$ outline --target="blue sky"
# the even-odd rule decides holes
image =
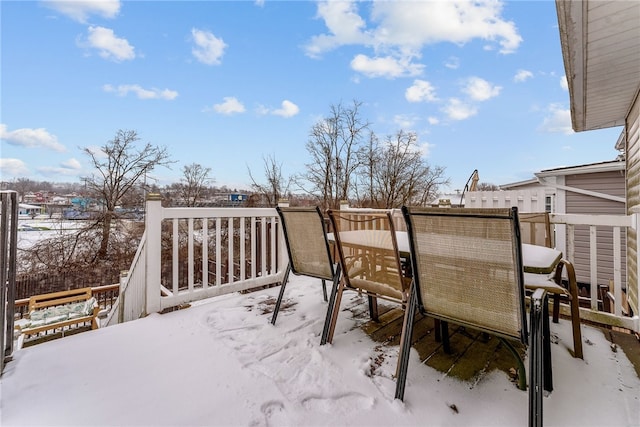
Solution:
[[[175,163],[171,169],[157,168],[152,175],[160,185],[180,181],[183,165],[197,163],[210,168],[216,185],[242,189],[250,186],[249,169],[258,181],[264,177],[264,157],[276,158],[286,176],[303,172],[310,159],[305,147],[313,124],[329,114],[331,105],[362,102],[361,113],[381,139],[400,130],[416,132],[426,160],[433,166],[442,166],[451,181],[450,191],[462,188],[473,170],[478,168],[481,182],[504,184],[529,179],[538,170],[612,160],[618,154],[614,148],[621,127],[576,134],[571,129],[568,94],[560,46],[554,1],[386,1],[332,2],[288,1],[75,1],[0,1],[1,26],[0,159],[1,180],[8,181],[21,177],[54,182],[75,182],[92,172],[81,147],[98,147],[111,140],[119,129],[137,131],[143,142],[166,147]]]

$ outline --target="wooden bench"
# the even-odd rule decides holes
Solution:
[[[16,326],[23,338],[50,330],[62,329],[62,336],[69,326],[91,322],[91,329],[98,329],[97,315],[100,309],[90,287],[31,296],[29,300],[29,312],[24,322]]]

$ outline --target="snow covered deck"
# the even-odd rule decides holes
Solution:
[[[381,317],[392,322],[374,326],[366,317],[366,300],[349,291],[341,307],[352,312],[340,315],[333,344],[320,347],[320,336],[326,309],[318,279],[292,276],[276,326],[269,324],[270,314],[279,288],[220,296],[194,303],[188,308],[107,327],[21,349],[6,366],[1,381],[0,425],[6,426],[69,425],[95,426],[226,425],[258,426],[281,425],[419,425],[428,426],[457,425],[510,426],[527,424],[527,392],[520,391],[505,372],[483,362],[473,375],[464,377],[454,365],[463,366],[465,357],[477,365],[477,354],[465,352],[450,368],[429,366],[446,358],[423,339],[414,345],[404,403],[394,399],[397,350],[392,324],[395,317],[393,309]],[[572,335],[569,322],[561,319],[560,324],[551,324],[554,341],[552,347],[554,392],[544,399],[544,424],[548,426],[631,426],[640,424],[640,379],[623,350],[614,351],[601,330],[583,325],[584,360],[571,358]],[[498,352],[490,352],[489,359],[500,359]],[[429,336],[427,325],[422,335]]]

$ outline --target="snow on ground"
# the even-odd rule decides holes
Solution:
[[[34,219],[20,219],[18,222],[18,228],[17,237],[19,249],[28,249],[39,241],[59,236],[63,233],[77,231],[85,226],[85,221],[73,221],[50,218],[43,216],[39,216]]]
[[[504,372],[494,371],[475,385],[459,381],[419,362],[416,350],[412,351],[404,403],[394,399],[397,347],[388,347],[375,343],[358,328],[348,312],[339,317],[333,344],[319,346],[326,307],[318,280],[293,276],[285,294],[295,304],[280,313],[275,327],[264,309],[277,296],[278,288],[247,294],[234,294],[203,301],[187,309],[161,315],[156,313],[143,319],[51,341],[17,351],[0,381],[1,426],[301,426],[305,425],[358,426],[514,426],[527,424],[528,393],[517,389]],[[583,325],[585,361],[572,358],[566,348],[572,346],[570,323],[551,324],[559,343],[552,345],[555,391],[544,399],[544,426],[640,426],[640,381],[623,351],[613,352],[600,330]],[[345,294],[342,306],[359,297],[354,293]]]

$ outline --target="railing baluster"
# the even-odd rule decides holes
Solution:
[[[221,218],[216,218],[216,246],[215,244],[216,252],[216,258],[215,256],[216,264],[216,286],[220,286],[222,283],[222,269],[220,260],[221,260],[222,235],[221,228]]]
[[[267,235],[266,218],[262,217],[261,220],[261,228],[260,232],[261,236],[261,274],[262,276],[266,275],[267,267],[267,256],[266,251],[267,239]]]
[[[246,218],[240,218],[239,239],[239,250],[240,248],[239,261],[240,266],[239,279],[240,281],[244,281],[246,278],[246,261],[245,263],[246,255],[246,237],[245,233],[246,223]]]
[[[597,240],[596,227],[592,225],[589,228],[589,236],[590,258],[590,280],[591,286],[589,286],[590,299],[591,303],[591,308],[596,311],[598,307],[597,265]]]
[[[252,216],[251,219],[251,246],[250,244],[251,250],[251,276],[256,278],[257,266],[257,253],[258,249],[256,239],[257,236],[256,229],[257,226],[256,217]]]
[[[614,299],[614,314],[618,316],[622,316],[622,282],[622,273],[621,238],[621,227],[613,227],[613,248],[614,256],[613,260],[614,264],[613,268],[614,270],[614,276],[613,283],[614,287],[613,291]]]
[[[228,283],[233,283],[234,281],[234,233],[234,219],[231,217],[227,217],[227,244],[228,248],[227,265],[228,278],[227,279]]]
[[[188,283],[187,281],[189,291],[192,292],[194,287],[194,219],[189,217],[188,222],[188,244],[187,248],[188,252]]]
[[[208,226],[209,218],[203,218],[202,221],[202,282],[202,286],[204,289],[208,288],[209,284],[208,258],[209,254],[208,247],[208,241],[209,235]]]
[[[173,228],[173,232],[172,259],[172,290],[175,295],[179,292],[179,219],[175,218],[172,222]]]

